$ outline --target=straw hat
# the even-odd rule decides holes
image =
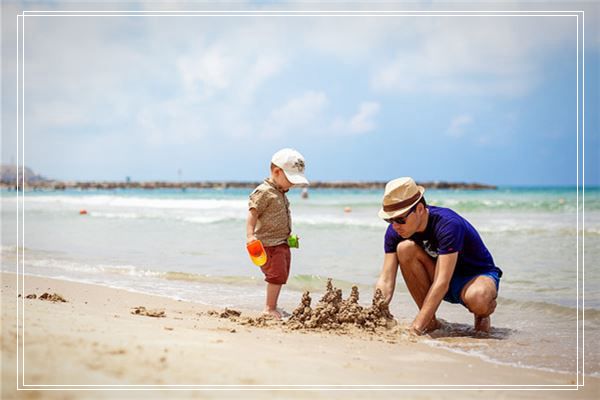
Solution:
[[[381,208],[378,214],[380,218],[384,219],[393,218],[403,214],[416,204],[418,203],[423,196],[425,189],[421,186],[417,185],[413,179],[409,177],[403,177],[392,180],[386,184],[386,185]]]

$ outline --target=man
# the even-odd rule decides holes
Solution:
[[[382,291],[387,302],[391,301],[395,288],[397,272],[399,265],[407,287],[419,310],[410,327],[410,332],[419,335],[437,329],[440,325],[436,318],[435,314],[442,300],[463,305],[474,315],[474,327],[476,331],[489,332],[491,326],[490,315],[495,311],[499,282],[502,272],[494,263],[493,258],[475,229],[468,221],[450,209],[440,207],[428,206],[423,196],[425,189],[417,185],[412,178],[404,177],[387,182],[379,216],[389,223],[384,240],[385,256],[383,266],[377,285]]]

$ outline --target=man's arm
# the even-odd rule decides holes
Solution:
[[[458,256],[458,252],[440,255],[437,260],[433,282],[427,294],[420,310],[410,327],[410,331],[419,335],[423,333],[425,329],[432,319],[446,293],[448,290],[450,281],[455,268]]]
[[[256,236],[255,238],[254,233],[255,228],[258,218],[258,213],[256,209],[255,208],[251,208],[248,213],[247,220],[247,243],[252,242],[250,241],[256,240]]]
[[[376,285],[376,289],[380,289],[384,297],[385,301],[389,304],[393,296],[395,288],[398,268],[398,258],[396,253],[386,253],[384,257],[384,261],[382,269],[378,281]]]

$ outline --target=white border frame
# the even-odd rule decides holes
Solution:
[[[24,390],[117,390],[121,391],[142,390],[193,390],[236,391],[245,390],[256,391],[272,390],[276,391],[289,390],[325,391],[351,390],[355,391],[374,390],[378,391],[387,390],[481,390],[485,391],[496,390],[516,391],[577,390],[585,384],[585,193],[585,22],[583,10],[573,11],[388,11],[294,11],[159,11],[33,11],[23,10],[17,17],[17,292],[22,296],[17,298],[17,391]],[[577,113],[576,117],[577,157],[576,179],[577,185],[577,238],[576,242],[577,274],[577,323],[576,327],[577,353],[576,384],[566,385],[370,385],[190,385],[39,385],[25,384],[24,301],[23,292],[25,281],[24,264],[25,184],[24,169],[21,177],[19,168],[25,165],[24,139],[25,133],[25,92],[25,16],[63,17],[130,17],[161,16],[210,17],[306,17],[450,17],[454,16],[473,17],[528,17],[533,16],[576,17],[577,25]],[[582,297],[582,362],[579,357],[580,330],[579,311],[580,298],[579,261],[579,213],[580,171],[579,152],[580,117],[582,122],[581,126],[582,144],[582,232]],[[582,19],[582,66],[582,113],[579,112],[580,88],[579,73],[580,69],[579,58],[579,19],[580,15]],[[22,351],[18,352],[20,342]],[[20,366],[23,374],[19,374]]]

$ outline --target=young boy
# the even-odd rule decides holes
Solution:
[[[277,309],[278,298],[282,285],[286,283],[289,275],[291,260],[291,256],[288,241],[291,231],[291,216],[288,199],[286,193],[293,185],[308,185],[308,181],[304,175],[305,164],[303,156],[293,149],[285,148],[275,153],[271,159],[270,177],[257,187],[249,196],[249,210],[247,220],[247,243],[257,239],[261,240],[267,255],[267,262],[261,268],[267,283],[265,313],[270,314],[277,319],[281,319],[281,314]]]

